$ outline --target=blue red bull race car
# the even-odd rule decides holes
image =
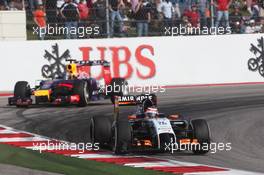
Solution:
[[[40,81],[39,85],[38,85],[33,88],[32,89],[27,81],[19,81],[15,84],[14,91],[14,96],[8,99],[8,105],[15,105],[18,107],[27,107],[33,104],[33,100],[36,104],[74,104],[83,107],[87,105],[91,101],[107,98],[109,98],[113,103],[115,95],[123,95],[127,85],[127,81],[123,78],[112,78],[110,68],[110,63],[106,61],[99,60],[87,61],[77,61],[72,59],[67,61],[71,62],[66,67],[67,73],[55,79],[47,80]],[[103,77],[104,83],[100,84],[96,79],[89,75],[85,72],[79,71],[84,67],[88,67],[90,66],[102,66],[103,70]],[[35,100],[31,98],[35,96]]]

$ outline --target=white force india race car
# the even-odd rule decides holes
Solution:
[[[134,151],[142,151],[155,150],[163,152],[170,152],[182,150],[187,150],[191,151],[195,154],[205,154],[209,151],[210,145],[210,132],[209,127],[206,121],[202,119],[196,119],[188,120],[183,118],[179,115],[174,114],[172,115],[166,115],[158,111],[157,104],[157,97],[153,94],[145,94],[147,95],[131,96],[133,95],[116,97],[115,103],[114,114],[114,118],[100,116],[96,117],[92,117],[90,127],[90,135],[93,143],[98,143],[102,146],[110,146],[116,154],[128,153]],[[130,106],[128,105],[136,106],[135,112],[127,116],[122,115],[120,106]]]

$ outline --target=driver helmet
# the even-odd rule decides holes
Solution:
[[[152,107],[148,107],[145,112],[145,117],[148,118],[154,118],[158,117],[159,113],[157,108]]]

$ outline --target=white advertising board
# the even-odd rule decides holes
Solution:
[[[254,34],[252,35],[232,35],[210,36],[199,36],[161,37],[135,38],[100,39],[44,41],[12,41],[0,42],[1,63],[0,76],[0,91],[7,90],[12,90],[16,81],[25,80],[30,82],[33,86],[36,80],[43,79],[43,74],[47,75],[55,72],[50,71],[48,67],[65,64],[65,57],[62,56],[67,49],[71,58],[81,60],[87,60],[104,59],[111,62],[111,69],[114,76],[120,76],[128,78],[130,85],[146,86],[151,85],[179,85],[202,84],[230,83],[253,82],[264,82],[264,78],[261,75],[264,70],[262,63],[264,53],[263,34]],[[252,62],[251,69],[258,69],[254,72],[249,70],[248,61],[251,57],[255,59],[259,57],[258,61]],[[100,74],[101,68],[92,68],[92,75],[96,77]],[[56,59],[58,64],[54,64]],[[42,69],[46,65],[45,70]]]

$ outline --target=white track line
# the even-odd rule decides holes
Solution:
[[[203,164],[199,164],[188,162],[184,162],[173,160],[167,160],[167,162],[181,166],[200,166]],[[211,165],[207,165],[205,166],[209,166]],[[213,166],[211,167],[215,167],[217,166]],[[221,168],[223,167],[219,167],[217,168]]]
[[[238,170],[232,169],[228,171],[211,172],[204,172],[188,173],[184,173],[184,175],[213,175],[211,174],[216,175],[263,175],[263,173],[251,172]]]
[[[87,159],[100,158],[124,158],[121,156],[117,156],[109,154],[73,154],[68,156],[75,157],[83,159]]]
[[[23,148],[30,149],[37,151],[39,150],[44,151],[50,151],[65,150],[70,149],[70,147],[64,147],[61,149],[56,148],[56,146],[49,145],[45,143],[46,144],[40,144],[33,146],[25,147]]]
[[[2,143],[9,142],[23,142],[30,141],[28,142],[33,141],[47,141],[49,140],[41,137],[27,137],[23,138],[23,137],[21,138],[17,137],[15,138],[0,138],[0,142]]]
[[[168,166],[175,166],[175,164],[163,161],[158,161],[154,162],[156,161],[150,161],[152,162],[148,162],[134,163],[127,163],[123,165],[125,166],[136,167],[140,168],[149,167],[156,167],[161,166],[159,167]]]
[[[6,130],[0,130],[0,134],[13,134],[18,133],[16,131],[8,130],[4,129]],[[25,132],[21,132],[19,133],[23,133]]]

